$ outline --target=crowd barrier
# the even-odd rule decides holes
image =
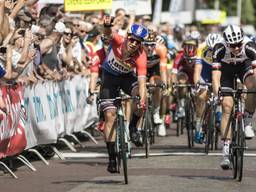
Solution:
[[[88,88],[89,84],[87,79],[78,75],[71,79],[58,82],[49,81],[39,82],[33,85],[25,86],[21,85],[5,86],[1,87],[2,94],[7,108],[7,113],[1,112],[0,115],[0,159],[10,156],[16,155],[27,149],[32,148],[38,145],[42,145],[56,143],[59,137],[76,132],[80,132],[90,125],[98,119],[97,112],[96,102],[92,105],[88,105],[86,102],[86,98],[88,94]]]

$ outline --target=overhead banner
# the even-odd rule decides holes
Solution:
[[[222,24],[224,23],[226,19],[226,15],[227,15],[225,11],[216,10],[208,9],[203,9],[201,10],[196,10],[196,20],[201,22],[203,24]]]
[[[65,0],[64,3],[65,7],[65,11],[69,11],[73,12],[78,11],[85,11],[100,10],[111,9],[112,7],[112,0]]]

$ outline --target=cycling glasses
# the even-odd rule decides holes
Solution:
[[[141,45],[141,41],[138,40],[131,37],[127,39],[129,40],[128,41],[131,43],[136,43],[136,45]]]
[[[156,42],[143,42],[143,44],[144,46],[154,48],[156,46]]]
[[[243,44],[242,42],[238,42],[240,43],[233,44],[229,44],[230,48],[234,48],[233,49],[237,48],[241,48]]]

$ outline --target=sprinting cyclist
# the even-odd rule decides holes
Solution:
[[[212,33],[206,37],[204,45],[199,48],[197,54],[196,62],[194,72],[194,76],[193,76],[195,84],[200,83],[211,83],[212,69],[212,53],[214,45],[222,41],[222,37],[220,34]],[[196,128],[194,140],[197,143],[202,143],[203,141],[204,136],[202,130],[202,124],[201,120],[207,98],[207,90],[205,86],[200,86],[195,98],[196,104]]]
[[[173,83],[184,84],[193,84],[194,82],[194,78],[193,80],[194,74],[194,70],[196,61],[196,57],[198,44],[197,40],[193,39],[189,37],[183,42],[182,46],[183,50],[178,53],[174,61],[174,64],[172,70],[172,81]],[[180,117],[184,117],[185,113],[184,109],[185,103],[186,88],[180,88],[176,91],[178,91],[178,103],[179,108],[175,110],[177,110],[177,115]]]
[[[128,32],[127,37],[123,37],[116,33],[112,33],[111,28],[112,26],[111,17],[105,15],[104,22],[104,37],[110,40],[109,49],[105,53],[105,57],[100,56],[99,62],[92,66],[91,70],[92,74],[91,76],[89,94],[92,95],[97,81],[99,68],[99,64],[101,64],[101,80],[100,99],[113,99],[118,96],[118,90],[119,86],[127,95],[139,95],[141,99],[140,106],[145,106],[146,84],[146,73],[147,57],[142,45],[143,40],[148,34],[148,30],[144,26],[137,24],[133,24]],[[109,161],[107,170],[111,173],[117,173],[117,168],[115,146],[115,130],[116,108],[112,100],[101,103],[101,109],[104,113],[105,122],[104,133],[106,143],[109,156]],[[136,74],[134,71],[136,68]]]
[[[164,44],[161,44],[156,42],[157,32],[153,31],[154,30],[149,30],[149,34],[148,36],[143,43],[143,47],[146,52],[147,56],[147,77],[150,83],[153,84],[158,85],[163,84],[167,85],[167,49]],[[160,116],[160,107],[161,99],[163,99],[163,95],[165,95],[165,90],[161,91],[160,88],[155,88],[153,91],[152,97],[153,101],[153,119],[155,124],[159,124],[158,133],[159,136],[166,136],[166,130],[163,119]]]
[[[213,51],[212,76],[212,80],[213,90],[216,96],[217,96],[220,87],[224,87],[233,88],[233,81],[236,74],[244,85],[245,85],[248,90],[255,90],[256,86],[255,72],[256,60],[256,44],[252,42],[249,38],[245,37],[243,31],[239,26],[234,25],[230,25],[224,30],[223,34],[224,40],[220,43],[216,44]],[[233,104],[233,99],[231,95],[224,95],[222,102],[221,138],[223,145],[222,152],[223,158],[220,165],[224,169],[229,169],[230,166],[230,162],[228,157],[229,153],[229,147],[232,136],[231,129],[228,125],[228,121],[230,116]],[[248,94],[245,103],[245,137],[250,138],[254,137],[254,133],[252,129],[252,114],[254,113],[256,104],[254,94]]]

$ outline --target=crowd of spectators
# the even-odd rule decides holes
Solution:
[[[96,51],[104,47],[107,43],[102,35],[102,31],[103,13],[99,12],[88,14],[81,14],[77,17],[68,15],[64,12],[63,5],[52,4],[46,5],[39,9],[38,0],[0,0],[0,77],[1,85],[8,85],[16,83],[22,83],[26,85],[32,84],[38,81],[50,80],[57,81],[68,79],[77,74],[82,75],[86,77],[90,75],[89,66],[93,63],[91,55]],[[156,29],[161,34],[165,36],[168,42],[177,43],[172,47],[178,47],[181,41],[180,32],[185,33],[184,28],[182,32],[177,26],[173,28],[168,24],[161,25],[159,27],[152,25],[150,16],[146,15],[137,17],[132,13],[127,14],[125,10],[120,8],[115,11],[113,30],[125,36],[130,25],[134,22],[138,22],[150,28]],[[4,102],[0,98],[0,108],[4,110]]]

